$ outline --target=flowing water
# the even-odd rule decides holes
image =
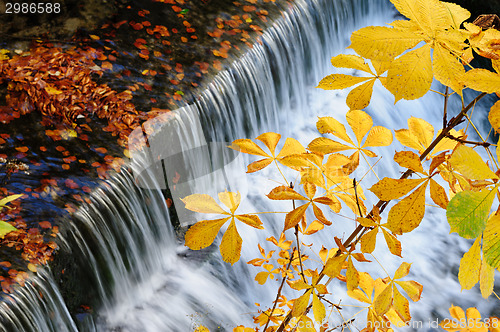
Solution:
[[[185,249],[174,233],[161,190],[170,187],[182,227],[193,223],[195,217],[183,210],[178,198],[196,192],[214,195],[225,188],[242,192],[241,212],[285,210],[290,208],[285,204],[273,204],[261,198],[277,184],[269,179],[278,177],[269,171],[246,177],[244,171],[245,158],[223,149],[227,142],[237,138],[254,137],[264,131],[276,131],[306,143],[316,135],[315,123],[318,116],[333,116],[342,121],[347,110],[344,92],[329,92],[313,89],[320,79],[332,71],[328,58],[344,51],[351,31],[366,25],[381,25],[394,20],[394,13],[388,3],[381,1],[353,0],[298,0],[263,36],[262,41],[225,71],[220,73],[195,103],[148,123],[132,137],[137,141],[147,141],[151,148],[145,153],[136,153],[129,168],[91,194],[92,204],[80,208],[71,224],[75,226],[64,234],[65,250],[78,257],[90,291],[94,292],[102,304],[95,316],[77,315],[75,321],[71,317],[49,270],[41,271],[28,285],[13,296],[12,302],[1,303],[2,328],[6,331],[189,331],[199,324],[228,332],[238,324],[249,324],[258,309],[253,302],[270,303],[274,297],[277,283],[270,281],[263,286],[251,281],[259,270],[244,263],[260,255],[256,243],[265,243],[264,232],[238,225],[243,240],[242,259],[232,267],[222,261],[216,248],[194,253]],[[461,292],[456,276],[460,257],[470,244],[450,233],[443,210],[428,207],[425,219],[416,231],[402,237],[404,261],[413,262],[410,277],[424,284],[423,300],[411,307],[414,320],[423,322],[422,330],[429,329],[428,320],[447,316],[447,308],[453,303],[468,307],[482,303],[479,308],[485,316],[495,312],[495,300],[482,301],[477,290]],[[420,115],[439,127],[442,101],[434,94],[417,101],[392,103],[394,98],[377,86],[368,112],[376,124],[394,128],[405,128],[407,118]],[[306,239],[308,243],[321,241],[334,247],[333,236],[346,237],[354,227],[353,214],[345,211],[343,216],[334,221],[333,232]],[[391,275],[403,260],[391,256],[385,248],[379,248],[374,254]],[[278,239],[283,217],[262,217],[267,229]],[[343,290],[334,283],[331,301],[351,304]],[[360,269],[385,278],[384,270],[374,263],[369,266],[357,264]],[[375,178],[365,163],[355,175],[360,178],[367,172],[364,183],[373,183]],[[400,170],[375,166],[378,176],[398,176]],[[375,150],[383,158],[378,165],[392,158],[393,151],[403,147]],[[363,327],[363,314],[356,317],[352,331]],[[329,318],[332,326],[342,322],[341,317],[334,312]],[[342,313],[346,320],[360,309],[346,308]],[[376,203],[376,198],[367,194],[367,206]],[[182,172],[182,181],[171,181]],[[157,162],[159,155],[164,162]]]

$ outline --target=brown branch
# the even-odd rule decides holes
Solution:
[[[449,93],[448,95],[449,89],[449,87],[447,86],[445,91],[444,104],[443,121],[443,131],[447,126],[447,109],[448,101]]]
[[[431,152],[436,146],[452,129],[463,121],[463,118],[470,109],[481,99],[487,94],[484,92],[480,94],[465,107],[463,107],[459,114],[448,121],[447,125],[419,157],[420,161],[423,161]],[[356,245],[357,241],[352,242],[360,233],[366,229],[360,223],[343,244],[345,248],[352,245]],[[285,318],[279,327],[276,332],[283,332],[285,327],[289,322],[292,317],[290,311]],[[389,201],[384,201],[380,200],[376,205],[379,209],[379,213],[382,213],[388,205]],[[412,170],[408,169],[399,179],[405,179],[414,173]],[[317,283],[319,283],[324,276],[324,267],[319,276]],[[373,208],[366,217],[370,219],[373,217]],[[340,256],[342,250],[338,249],[334,257]],[[305,312],[306,315],[310,307],[308,307]]]
[[[463,144],[469,144],[477,146],[482,146],[487,148],[493,144],[486,142],[482,142],[470,141],[459,138],[454,136],[450,134],[449,134],[445,136],[448,138],[454,140]]]

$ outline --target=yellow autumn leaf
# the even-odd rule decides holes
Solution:
[[[399,234],[410,232],[420,225],[419,224],[422,220],[425,213],[425,194],[426,184],[423,184],[412,193],[393,206],[389,212],[387,225],[386,227],[394,233]]]
[[[449,52],[449,50],[438,44],[434,49],[433,56],[433,68],[434,76],[438,81],[444,85],[449,87],[460,95],[462,95],[463,83],[459,79],[465,74],[465,70],[463,65],[457,58],[456,56]]]
[[[388,201],[399,198],[407,194],[412,190],[425,181],[427,179],[394,179],[385,177],[381,180],[368,189],[373,192],[379,199],[384,201]]]
[[[393,287],[393,307],[394,309],[405,322],[409,322],[411,318],[409,306],[409,302],[399,291],[396,287]]]
[[[319,137],[311,141],[307,148],[311,151],[323,154],[338,152],[348,150],[353,148],[349,146],[332,140],[328,138],[323,137]]]
[[[284,230],[282,231],[287,231],[286,230],[296,226],[305,216],[305,213],[310,203],[306,203],[306,204],[300,206],[293,210],[288,213],[287,214],[285,218],[285,223]]]
[[[484,92],[489,93],[500,92],[500,75],[485,69],[472,69],[467,71],[463,77],[463,83],[468,87],[475,90]]]
[[[391,234],[384,229],[382,227],[383,234],[388,247],[391,253],[394,255],[401,257],[402,250],[401,243],[393,234]]]
[[[462,144],[459,144],[455,149],[450,158],[449,161],[453,168],[463,175],[467,178],[473,180],[498,179],[498,177],[488,166],[483,160],[481,156],[473,149]]]
[[[326,315],[326,310],[324,305],[320,300],[316,294],[313,294],[313,298],[312,307],[315,321],[318,322],[322,322],[324,319]]]
[[[415,302],[419,301],[423,290],[423,286],[419,283],[415,281],[412,280],[408,281],[404,281],[398,280],[394,282],[401,287],[411,299]]]
[[[373,302],[373,306],[377,314],[377,315],[381,316],[385,314],[390,308],[392,304],[393,297],[392,296],[393,293],[391,285],[386,285],[382,292],[378,294],[375,298]]]
[[[424,173],[424,172],[419,156],[414,153],[410,151],[399,151],[401,152],[396,152],[394,156],[394,161],[398,163],[401,167],[410,169],[414,171],[415,172]]]
[[[369,73],[373,74],[369,66],[361,56],[355,55],[351,55],[341,54],[331,58],[331,63],[334,67],[343,68],[348,68],[355,69]]]
[[[430,54],[431,48],[429,44],[424,45],[424,46],[406,53],[392,62],[387,74],[387,80],[386,87],[395,97],[395,103],[401,99],[412,100],[420,98],[429,91],[433,78],[431,55]]]
[[[295,139],[290,137],[286,139],[283,147],[280,151],[276,158],[283,158],[287,156],[289,156],[293,154],[301,154],[306,152],[305,148],[302,145],[302,144]]]
[[[351,257],[348,258],[346,274],[347,284],[347,288],[348,290],[352,290],[358,287],[359,281],[359,274],[355,267],[354,266]]]
[[[489,121],[492,127],[497,133],[500,132],[500,101],[497,101],[490,109],[488,116]]]
[[[361,251],[364,253],[371,253],[374,251],[376,244],[376,239],[378,231],[378,228],[376,228],[372,230],[363,235],[363,236],[360,241],[361,241]]]
[[[261,149],[256,143],[249,139],[238,139],[234,141],[230,147],[235,150],[245,153],[250,154],[262,156],[270,158],[269,154],[268,154]]]
[[[269,199],[276,200],[308,200],[307,198],[298,193],[293,189],[287,186],[280,186],[272,189],[270,193],[266,195]]]
[[[410,270],[411,264],[409,263],[403,262],[398,268],[395,273],[393,278],[394,280],[402,278],[408,275]]]
[[[241,326],[237,326],[239,327],[235,327],[232,332],[254,332],[256,331],[252,328]]]
[[[266,158],[250,163],[247,167],[247,173],[252,173],[260,170],[266,167],[272,163],[273,159],[271,158]]]
[[[221,208],[215,201],[211,196],[204,194],[193,194],[188,196],[180,200],[185,204],[185,208],[192,211],[201,213],[216,214],[229,214]]]
[[[459,29],[461,24],[471,16],[471,13],[466,9],[465,9],[458,5],[450,2],[441,2],[446,8],[449,14],[449,21],[447,24],[456,29]]]
[[[481,259],[480,278],[480,290],[483,297],[483,298],[487,298],[492,294],[494,285],[495,268],[491,266],[483,259],[482,261]]]
[[[231,222],[223,236],[219,247],[222,257],[224,261],[229,263],[232,265],[239,260],[242,246],[242,240],[237,230],[234,220],[231,220]]]
[[[262,222],[258,216],[256,215],[244,214],[240,214],[242,215],[237,215],[233,216],[238,220],[241,221],[246,224],[252,227],[259,229],[264,229],[263,225],[262,227]]]
[[[478,236],[469,251],[465,253],[460,261],[460,264],[458,276],[459,282],[463,290],[464,289],[470,289],[476,285],[479,280],[479,276],[481,264],[481,236]]]
[[[386,27],[369,26],[358,30],[352,33],[351,38],[351,43],[350,48],[354,49],[356,53],[366,58],[370,59],[386,61],[394,58],[401,54],[405,51],[412,48],[418,44],[423,38],[410,31],[406,31],[398,29]]]
[[[432,200],[439,206],[444,209],[446,209],[449,202],[445,189],[437,183],[434,179],[430,179],[430,195]]]
[[[392,134],[390,130],[384,127],[380,126],[373,126],[370,130],[366,139],[362,147],[370,147],[387,146],[391,144],[393,140]]]
[[[338,256],[329,258],[326,263],[323,272],[326,275],[332,278],[336,278],[340,273],[342,269],[343,264],[348,256],[345,254],[341,254]]]
[[[434,127],[426,121],[422,119],[414,117],[410,117],[408,120],[408,124],[410,132],[416,137],[422,148],[426,148],[432,143],[434,135]]]
[[[408,129],[401,129],[399,130],[395,130],[395,136],[398,141],[403,145],[414,149],[420,152],[424,151],[421,146],[416,136]]]
[[[194,331],[195,332],[210,332],[209,329],[202,325],[199,326],[198,325]]]
[[[346,99],[346,103],[350,109],[362,109],[366,108],[369,104],[372,96],[373,91],[373,87],[375,83],[376,79],[372,78],[366,82],[356,87],[350,91]]]
[[[370,77],[360,77],[343,74],[331,74],[321,79],[317,87],[325,90],[329,90],[344,89],[355,85],[370,79]]]
[[[273,157],[274,155],[275,157],[275,150],[278,143],[281,137],[281,135],[273,132],[268,132],[262,134],[255,138],[263,142],[265,145],[270,151]]]
[[[49,85],[48,84],[45,88],[46,92],[51,95],[58,95],[62,93],[63,93],[63,91]]]
[[[301,296],[294,301],[293,307],[291,313],[293,317],[300,317],[304,313],[306,309],[309,304],[310,296],[312,292],[312,289],[309,289],[306,293]]]
[[[224,192],[222,192],[217,195],[219,199],[226,207],[230,209],[230,210],[233,215],[236,209],[237,209],[239,205],[241,200],[241,196],[239,192],[234,193],[232,192],[228,192],[227,190]]]
[[[348,123],[355,135],[359,146],[360,146],[363,138],[369,131],[373,124],[372,118],[365,112],[358,110],[351,110],[346,114],[346,118]]]
[[[194,250],[199,250],[203,248],[207,247],[212,244],[222,225],[228,221],[230,217],[225,218],[212,220],[206,220],[198,222],[190,227],[186,233],[185,238],[185,245]]]
[[[353,145],[355,145],[350,138],[347,133],[344,125],[337,120],[332,117],[320,117],[317,122],[316,126],[318,130],[321,134],[329,133]]]

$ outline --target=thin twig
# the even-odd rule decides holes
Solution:
[[[448,101],[449,93],[448,95],[449,89],[449,87],[447,86],[445,91],[444,104],[443,121],[443,131],[447,126],[447,109]]]
[[[486,148],[492,145],[491,143],[487,142],[482,142],[470,141],[459,138],[449,134],[445,136],[448,138],[454,140],[463,144],[469,144],[473,145],[486,147]]]
[[[285,282],[288,276],[287,270],[288,271],[290,267],[294,257],[294,250],[292,250],[292,253],[290,259],[286,268],[285,275],[282,280],[275,300],[273,304],[273,306],[269,315],[268,314],[268,319],[264,328],[263,331],[266,331],[272,316],[275,309],[280,296],[281,296],[281,292],[283,288]]]

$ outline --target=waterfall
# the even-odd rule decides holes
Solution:
[[[216,247],[196,253],[185,249],[174,233],[162,191],[169,187],[182,225],[194,223],[193,215],[184,213],[178,199],[195,192],[213,194],[224,189],[239,190],[244,198],[239,210],[247,212],[290,208],[284,203],[272,204],[261,197],[275,186],[268,171],[247,177],[244,173],[245,158],[221,148],[233,139],[254,136],[266,131],[276,131],[306,142],[316,135],[315,124],[316,116],[330,115],[344,121],[346,111],[345,92],[324,92],[313,88],[322,77],[332,72],[328,58],[344,51],[351,31],[365,25],[380,25],[393,21],[393,14],[386,1],[346,0],[297,0],[262,36],[261,41],[214,78],[194,103],[146,124],[134,136],[140,146],[151,145],[147,154],[137,150],[128,169],[100,186],[91,196],[92,204],[81,207],[63,235],[63,249],[78,257],[79,270],[86,271],[85,281],[101,302],[96,316],[84,315],[72,321],[50,271],[41,271],[21,290],[12,296],[12,303],[2,303],[0,328],[6,331],[189,331],[199,324],[226,332],[240,324],[251,324],[256,302],[269,305],[275,295],[276,284],[270,281],[262,287],[251,281],[258,270],[244,263],[259,256],[256,242],[265,243],[264,233],[242,226],[243,247],[241,260],[232,267],[222,261]],[[429,208],[421,227],[402,239],[404,260],[414,262],[410,277],[424,284],[422,301],[411,307],[414,318],[424,321],[432,317],[445,317],[450,303],[474,305],[481,299],[476,290],[461,292],[456,278],[457,264],[468,242],[451,235],[443,211]],[[420,101],[394,103],[390,96],[378,86],[368,111],[376,124],[394,128],[406,128],[406,118],[421,110],[438,125],[440,98],[430,94]],[[379,248],[374,254],[392,273],[401,262]],[[335,222],[335,233],[343,235],[353,228],[352,215]],[[278,237],[282,226],[282,219],[266,217],[263,224]],[[398,170],[377,169],[378,174],[397,176]],[[348,299],[339,286],[334,293],[335,300]],[[383,159],[391,160],[394,150],[386,149],[380,152]],[[333,239],[319,234],[314,239],[333,245]],[[172,178],[179,176],[183,178],[173,190]],[[381,276],[380,268],[374,265],[369,272]],[[488,313],[493,309],[486,304],[478,309]],[[166,156],[165,162],[157,162],[156,156]],[[180,138],[168,137],[174,131]],[[178,175],[183,165],[186,173]],[[360,174],[369,167],[361,166]]]

